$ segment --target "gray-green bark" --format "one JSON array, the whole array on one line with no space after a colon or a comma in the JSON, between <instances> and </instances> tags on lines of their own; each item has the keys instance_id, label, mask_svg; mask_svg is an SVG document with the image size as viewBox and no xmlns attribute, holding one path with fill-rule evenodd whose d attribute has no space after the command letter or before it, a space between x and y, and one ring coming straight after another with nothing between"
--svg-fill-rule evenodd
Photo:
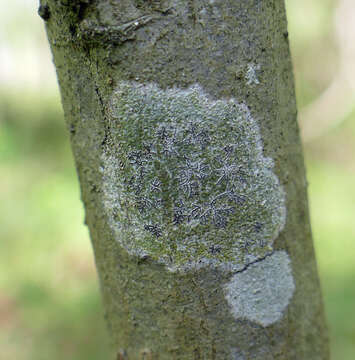
<instances>
[{"instance_id":1,"label":"gray-green bark","mask_svg":"<svg viewBox=\"0 0 355 360\"><path fill-rule=\"evenodd\" d=\"M58 76L66 120L70 134L100 280L107 320L118 359L329 359L324 319L310 230L303 159L296 119L296 107L283 0L90 0L76 1L42 0L39 13L44 18Z\"/></svg>"}]
</instances>

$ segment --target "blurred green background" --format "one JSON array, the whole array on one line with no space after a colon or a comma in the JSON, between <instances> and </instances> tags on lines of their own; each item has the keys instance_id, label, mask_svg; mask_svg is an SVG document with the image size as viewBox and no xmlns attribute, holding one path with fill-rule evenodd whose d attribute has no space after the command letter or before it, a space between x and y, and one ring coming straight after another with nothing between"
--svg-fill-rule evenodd
<instances>
[{"instance_id":1,"label":"blurred green background","mask_svg":"<svg viewBox=\"0 0 355 360\"><path fill-rule=\"evenodd\" d=\"M0 267L0 360L112 359L106 334L97 281L87 229L83 224L84 216L75 172L62 113L54 71L42 23L36 12L37 0L12 0L0 15ZM298 103L308 173L310 204L315 244L331 338L332 360L355 360L355 160L355 110L355 2L351 0L287 0L290 40L295 72Z\"/></svg>"}]
</instances>

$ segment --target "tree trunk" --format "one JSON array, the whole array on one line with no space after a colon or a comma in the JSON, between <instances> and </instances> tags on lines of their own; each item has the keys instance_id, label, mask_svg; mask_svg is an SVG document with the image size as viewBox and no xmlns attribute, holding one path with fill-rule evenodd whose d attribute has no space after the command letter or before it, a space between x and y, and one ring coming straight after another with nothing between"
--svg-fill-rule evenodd
<instances>
[{"instance_id":1,"label":"tree trunk","mask_svg":"<svg viewBox=\"0 0 355 360\"><path fill-rule=\"evenodd\" d=\"M323 310L310 230L303 159L296 119L296 108L284 5L282 0L75 0L42 0L39 13L45 21L59 81L66 120L68 125L98 270L109 329L119 359L313 359L329 359Z\"/></svg>"}]
</instances>

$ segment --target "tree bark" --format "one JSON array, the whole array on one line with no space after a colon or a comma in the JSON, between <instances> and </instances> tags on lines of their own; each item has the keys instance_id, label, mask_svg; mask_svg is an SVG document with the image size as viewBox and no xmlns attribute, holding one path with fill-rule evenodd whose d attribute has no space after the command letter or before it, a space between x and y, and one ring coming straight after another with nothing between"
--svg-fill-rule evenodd
<instances>
[{"instance_id":1,"label":"tree bark","mask_svg":"<svg viewBox=\"0 0 355 360\"><path fill-rule=\"evenodd\" d=\"M70 135L98 271L109 330L119 359L329 359L328 346L319 284L310 230L303 158L296 118L296 108L286 20L283 0L71 0L41 0L39 12L45 22L59 81L64 111Z\"/></svg>"}]
</instances>

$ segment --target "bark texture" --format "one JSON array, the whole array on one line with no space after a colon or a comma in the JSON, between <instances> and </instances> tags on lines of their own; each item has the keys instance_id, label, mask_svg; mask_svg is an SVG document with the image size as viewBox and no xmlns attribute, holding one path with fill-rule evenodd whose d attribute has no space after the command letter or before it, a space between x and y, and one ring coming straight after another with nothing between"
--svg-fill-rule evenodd
<instances>
[{"instance_id":1,"label":"bark texture","mask_svg":"<svg viewBox=\"0 0 355 360\"><path fill-rule=\"evenodd\" d=\"M65 115L70 135L98 271L109 330L119 359L296 359L329 359L322 303L310 230L303 158L296 118L296 108L286 20L283 0L60 0L41 0L39 13L45 21L59 82Z\"/></svg>"}]
</instances>

